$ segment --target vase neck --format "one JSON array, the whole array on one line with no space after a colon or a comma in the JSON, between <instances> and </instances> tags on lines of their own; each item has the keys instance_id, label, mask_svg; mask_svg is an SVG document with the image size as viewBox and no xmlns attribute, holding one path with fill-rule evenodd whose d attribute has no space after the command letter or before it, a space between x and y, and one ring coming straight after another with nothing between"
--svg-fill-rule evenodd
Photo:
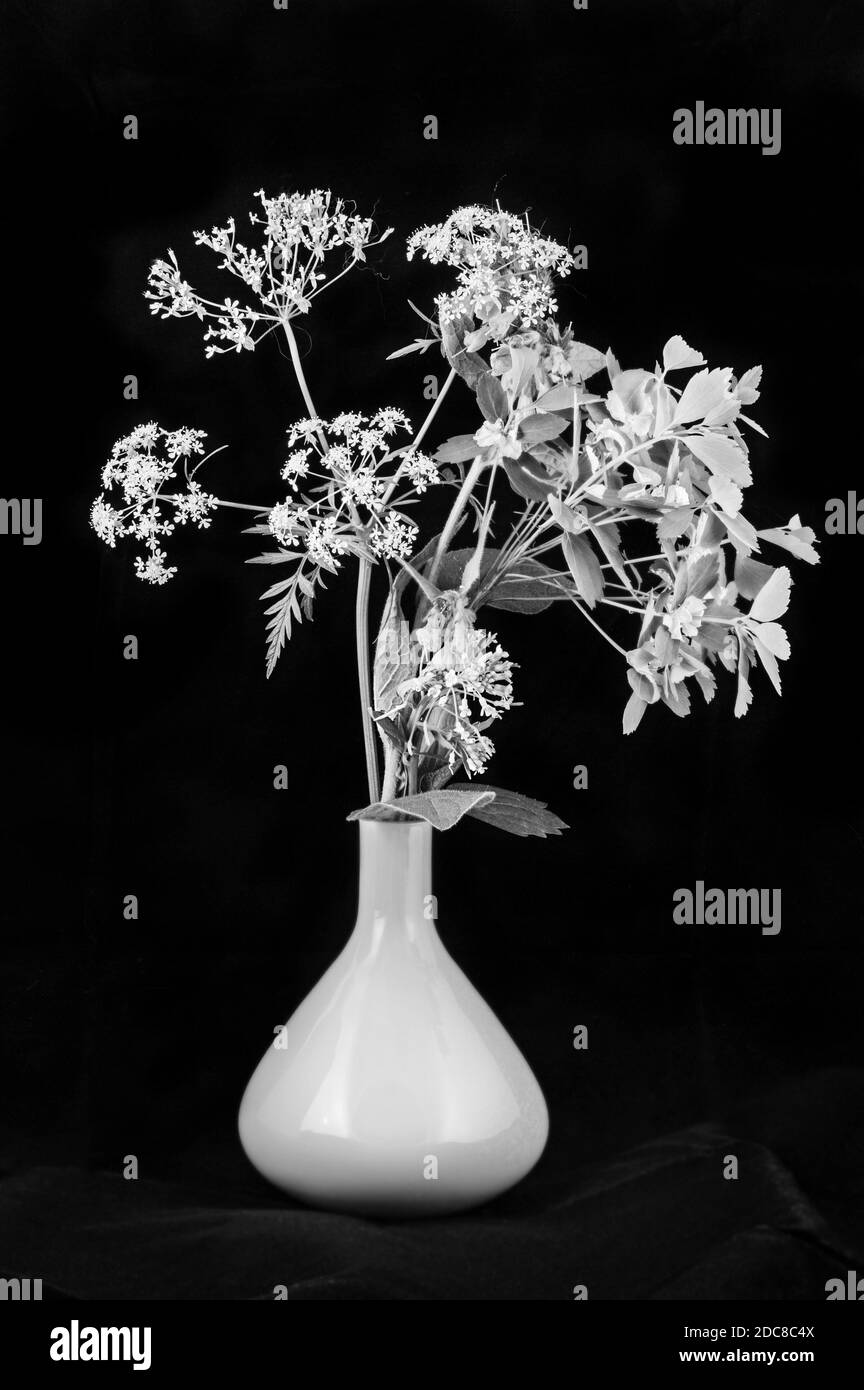
<instances>
[{"instance_id":1,"label":"vase neck","mask_svg":"<svg viewBox=\"0 0 864 1390\"><path fill-rule=\"evenodd\" d=\"M431 867L433 827L424 822L410 823L360 820L359 824L360 836L360 870L357 930L374 929L378 934L383 928L413 935L420 929L434 929L434 911L430 911L432 890Z\"/></svg>"}]
</instances>

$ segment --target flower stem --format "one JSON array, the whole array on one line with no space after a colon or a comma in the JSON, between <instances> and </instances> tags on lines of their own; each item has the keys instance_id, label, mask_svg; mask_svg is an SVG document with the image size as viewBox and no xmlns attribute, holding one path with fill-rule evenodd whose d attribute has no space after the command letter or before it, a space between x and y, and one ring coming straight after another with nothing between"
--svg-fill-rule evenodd
<instances>
[{"instance_id":1,"label":"flower stem","mask_svg":"<svg viewBox=\"0 0 864 1390\"><path fill-rule=\"evenodd\" d=\"M371 574L371 562L360 556L355 609L355 622L358 680L369 798L371 804L379 800L380 788L376 747L371 712L372 698L370 672L368 632L368 609ZM296 377L308 411L311 418L318 418L304 374L295 336L286 317L283 324ZM320 427L316 431L323 450L328 448L326 437Z\"/></svg>"},{"instance_id":2,"label":"flower stem","mask_svg":"<svg viewBox=\"0 0 864 1390\"><path fill-rule=\"evenodd\" d=\"M479 477L487 462L481 455L472 461L438 541L431 569L428 576L430 583L435 582L441 562Z\"/></svg>"},{"instance_id":3,"label":"flower stem","mask_svg":"<svg viewBox=\"0 0 864 1390\"><path fill-rule=\"evenodd\" d=\"M380 790L377 754L371 714L372 698L370 672L368 630L368 607L371 576L371 563L362 555L359 559L359 566L355 613L355 622L358 676L368 787L370 804L379 801Z\"/></svg>"},{"instance_id":4,"label":"flower stem","mask_svg":"<svg viewBox=\"0 0 864 1390\"><path fill-rule=\"evenodd\" d=\"M400 750L388 742L385 752L384 781L381 797L381 801L390 801L394 799L398 788L398 773L400 762Z\"/></svg>"},{"instance_id":5,"label":"flower stem","mask_svg":"<svg viewBox=\"0 0 864 1390\"><path fill-rule=\"evenodd\" d=\"M295 336L287 318L282 321L289 348L292 363L301 393L311 418L318 419L317 414L304 374ZM316 431L323 450L326 452L328 446L326 438L320 426Z\"/></svg>"}]
</instances>

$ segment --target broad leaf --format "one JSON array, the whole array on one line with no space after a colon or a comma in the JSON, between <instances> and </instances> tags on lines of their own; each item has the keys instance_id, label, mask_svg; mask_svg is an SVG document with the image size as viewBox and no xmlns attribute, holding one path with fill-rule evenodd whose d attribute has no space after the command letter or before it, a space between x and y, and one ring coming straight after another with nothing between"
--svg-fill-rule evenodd
<instances>
[{"instance_id":1,"label":"broad leaf","mask_svg":"<svg viewBox=\"0 0 864 1390\"><path fill-rule=\"evenodd\" d=\"M499 381L490 371L486 371L477 380L476 387L478 404L486 420L493 424L499 421L506 421L509 413L509 407L506 394Z\"/></svg>"},{"instance_id":2,"label":"broad leaf","mask_svg":"<svg viewBox=\"0 0 864 1390\"><path fill-rule=\"evenodd\" d=\"M575 535L581 535L588 527L587 514L583 508L572 508L565 504L557 494L550 492L547 496L547 501L551 514L561 529Z\"/></svg>"},{"instance_id":3,"label":"broad leaf","mask_svg":"<svg viewBox=\"0 0 864 1390\"><path fill-rule=\"evenodd\" d=\"M473 326L469 319L456 321L439 321L443 352L449 364L473 389L478 379L487 369L487 365L482 356L465 349L465 335Z\"/></svg>"},{"instance_id":4,"label":"broad leaf","mask_svg":"<svg viewBox=\"0 0 864 1390\"><path fill-rule=\"evenodd\" d=\"M658 525L658 536L661 541L671 541L677 539L685 533L693 520L694 512L691 507L678 507L671 510L663 516Z\"/></svg>"},{"instance_id":5,"label":"broad leaf","mask_svg":"<svg viewBox=\"0 0 864 1390\"><path fill-rule=\"evenodd\" d=\"M526 442L530 447L533 443L555 439L569 428L569 422L557 415L539 413L525 418L520 423L517 437Z\"/></svg>"},{"instance_id":6,"label":"broad leaf","mask_svg":"<svg viewBox=\"0 0 864 1390\"><path fill-rule=\"evenodd\" d=\"M748 555L743 555L739 553L736 557L734 573L735 584L741 597L748 600L753 600L774 572L771 566L766 565Z\"/></svg>"},{"instance_id":7,"label":"broad leaf","mask_svg":"<svg viewBox=\"0 0 864 1390\"><path fill-rule=\"evenodd\" d=\"M405 817L426 822L439 830L447 830L472 811L492 801L495 795L494 790L480 787L457 788L447 787L436 791L426 792L388 802L378 802L350 813L347 820L395 820Z\"/></svg>"},{"instance_id":8,"label":"broad leaf","mask_svg":"<svg viewBox=\"0 0 864 1390\"><path fill-rule=\"evenodd\" d=\"M603 593L603 577L599 560L584 536L574 536L566 531L562 536L562 548L580 596L589 608L593 609Z\"/></svg>"},{"instance_id":9,"label":"broad leaf","mask_svg":"<svg viewBox=\"0 0 864 1390\"><path fill-rule=\"evenodd\" d=\"M569 826L548 809L544 802L496 787L487 787L488 791L494 793L494 800L477 805L466 814L520 837L558 835ZM469 784L454 784L447 789L455 791L471 791Z\"/></svg>"},{"instance_id":10,"label":"broad leaf","mask_svg":"<svg viewBox=\"0 0 864 1390\"><path fill-rule=\"evenodd\" d=\"M560 411L572 411L574 403L578 403L579 393L578 385L566 383L560 383L549 389L537 398L536 404L539 409L549 412Z\"/></svg>"},{"instance_id":11,"label":"broad leaf","mask_svg":"<svg viewBox=\"0 0 864 1390\"><path fill-rule=\"evenodd\" d=\"M465 434L453 437L443 442L437 449L434 456L436 462L443 463L457 463L472 460L482 451L473 436Z\"/></svg>"},{"instance_id":12,"label":"broad leaf","mask_svg":"<svg viewBox=\"0 0 864 1390\"><path fill-rule=\"evenodd\" d=\"M524 454L518 459L503 458L501 462L513 490L528 500L545 502L550 489L555 485L555 480L542 464L529 454Z\"/></svg>"},{"instance_id":13,"label":"broad leaf","mask_svg":"<svg viewBox=\"0 0 864 1390\"><path fill-rule=\"evenodd\" d=\"M573 342L566 353L575 377L582 381L587 380L606 366L606 355L586 344L579 342Z\"/></svg>"},{"instance_id":14,"label":"broad leaf","mask_svg":"<svg viewBox=\"0 0 864 1390\"><path fill-rule=\"evenodd\" d=\"M445 553L439 566L436 582L441 590L451 590L461 588L465 568L475 553L475 547L466 547ZM495 548L487 548L484 553L480 567L479 578L483 577L500 552Z\"/></svg>"},{"instance_id":15,"label":"broad leaf","mask_svg":"<svg viewBox=\"0 0 864 1390\"><path fill-rule=\"evenodd\" d=\"M555 601L570 599L569 578L562 573L553 571L534 559L522 559L515 568L496 582L484 601L490 607L525 614L534 614L544 611Z\"/></svg>"}]
</instances>

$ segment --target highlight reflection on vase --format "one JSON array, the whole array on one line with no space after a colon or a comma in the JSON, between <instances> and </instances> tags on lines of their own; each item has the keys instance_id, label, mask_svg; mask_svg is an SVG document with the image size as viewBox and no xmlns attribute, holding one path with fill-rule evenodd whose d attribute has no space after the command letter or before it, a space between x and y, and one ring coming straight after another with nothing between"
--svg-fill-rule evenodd
<instances>
[{"instance_id":1,"label":"highlight reflection on vase","mask_svg":"<svg viewBox=\"0 0 864 1390\"><path fill-rule=\"evenodd\" d=\"M360 885L357 921L349 941L270 1046L246 1088L239 1115L240 1139L251 1162L268 1180L310 1205L373 1215L410 1217L455 1212L488 1200L517 1183L534 1165L544 1148L548 1131L548 1112L539 1085L515 1044L440 941L430 909L432 828L426 823L360 821Z\"/></svg>"}]
</instances>

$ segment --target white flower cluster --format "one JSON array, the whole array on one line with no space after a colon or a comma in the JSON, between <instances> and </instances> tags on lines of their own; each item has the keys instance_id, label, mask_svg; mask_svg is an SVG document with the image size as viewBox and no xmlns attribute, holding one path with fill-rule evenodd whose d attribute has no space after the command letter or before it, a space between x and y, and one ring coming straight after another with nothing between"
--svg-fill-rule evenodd
<instances>
[{"instance_id":1,"label":"white flower cluster","mask_svg":"<svg viewBox=\"0 0 864 1390\"><path fill-rule=\"evenodd\" d=\"M474 626L475 615L457 590L441 593L430 609L422 626L412 632L411 645L416 674L398 685L395 701L386 716L399 720L405 732L407 752L424 756L444 754L451 770L461 765L469 775L483 772L494 751L494 744L483 731L513 705L512 663L493 633Z\"/></svg>"},{"instance_id":2,"label":"white flower cluster","mask_svg":"<svg viewBox=\"0 0 864 1390\"><path fill-rule=\"evenodd\" d=\"M255 196L261 200L264 217L250 213L251 223L264 226L268 246L274 248L286 263L296 250L308 252L313 258L320 259L329 251L344 246L350 251L352 260L365 260L364 251L367 246L381 243L394 230L389 227L375 243L372 239L373 221L349 214L346 203L328 190L315 189L307 194L280 194L272 198L266 196L263 190L258 190Z\"/></svg>"},{"instance_id":3,"label":"white flower cluster","mask_svg":"<svg viewBox=\"0 0 864 1390\"><path fill-rule=\"evenodd\" d=\"M407 558L413 550L418 528L400 512L386 504L397 476L408 476L418 493L438 479L438 470L430 457L408 450L397 473L381 473L388 463L400 456L389 445L396 430L410 430L410 422L400 409L386 406L371 416L356 412L345 412L328 421L310 417L299 420L287 431L289 454L281 476L295 492L302 481L320 480L317 498L304 495L301 501L288 498L270 511L268 519L271 532L284 548L303 546L312 561L329 569L338 569L338 557L356 548L358 542L380 559Z\"/></svg>"},{"instance_id":4,"label":"white flower cluster","mask_svg":"<svg viewBox=\"0 0 864 1390\"><path fill-rule=\"evenodd\" d=\"M485 325L483 339L500 341L512 330L526 329L546 318L558 308L553 293L553 276L566 276L575 264L565 246L537 234L524 219L497 209L469 206L456 209L443 223L422 227L407 241L409 261L418 251L433 264L443 262L456 269L458 287L454 293L438 295L436 301L442 323L469 317L479 319ZM471 343L471 351L482 344Z\"/></svg>"},{"instance_id":5,"label":"white flower cluster","mask_svg":"<svg viewBox=\"0 0 864 1390\"><path fill-rule=\"evenodd\" d=\"M370 533L369 543L372 550L379 558L387 559L398 558L408 558L412 553L418 532L418 527L395 511L391 510L387 512L383 522L376 522Z\"/></svg>"},{"instance_id":6,"label":"white flower cluster","mask_svg":"<svg viewBox=\"0 0 864 1390\"><path fill-rule=\"evenodd\" d=\"M209 527L218 499L202 490L189 473L188 464L193 456L203 454L204 432L187 428L169 431L152 422L140 426L114 444L111 457L102 469L102 484L104 489L119 488L124 505L116 508L103 491L91 507L90 522L97 535L111 548L115 547L117 539L130 536L144 544L146 555L135 558L135 570L140 579L162 585L176 573L176 566L168 566L166 553L161 549L160 538L172 534L178 524L193 523L201 529ZM177 477L177 464L184 459L185 493L164 496L161 490L166 482Z\"/></svg>"},{"instance_id":7,"label":"white flower cluster","mask_svg":"<svg viewBox=\"0 0 864 1390\"><path fill-rule=\"evenodd\" d=\"M420 451L410 450L402 455L402 471L409 479L418 493L423 493L428 486L436 484L441 481L439 469L435 461L429 456Z\"/></svg>"},{"instance_id":8,"label":"white flower cluster","mask_svg":"<svg viewBox=\"0 0 864 1390\"><path fill-rule=\"evenodd\" d=\"M249 213L251 223L264 229L264 244L256 249L237 241L235 221L229 217L227 225L193 233L196 245L208 247L220 256L219 267L235 275L262 304L258 310L227 297L221 304L203 297L182 277L174 251L152 263L145 297L151 301L151 312L164 318L193 316L213 320L204 335L206 356L232 351L253 350L258 340L253 335L258 325L278 323L309 312L313 298L355 263L365 260L365 249L383 241L393 229L373 240L373 221L350 214L344 202L329 191L316 189L306 194L294 193L268 197L262 189L257 192L263 214ZM346 263L332 278L321 268L328 253L341 248L346 252Z\"/></svg>"}]
</instances>

